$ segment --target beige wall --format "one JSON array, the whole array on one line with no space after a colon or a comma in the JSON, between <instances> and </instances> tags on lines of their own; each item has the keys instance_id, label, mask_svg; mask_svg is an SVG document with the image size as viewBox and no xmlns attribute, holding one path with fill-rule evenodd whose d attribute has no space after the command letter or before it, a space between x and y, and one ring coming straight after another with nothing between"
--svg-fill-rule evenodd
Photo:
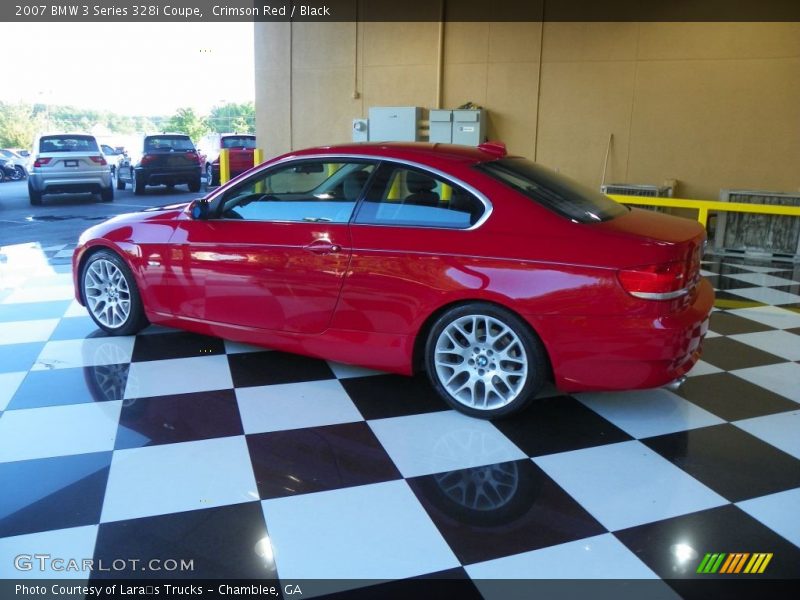
<instances>
[{"instance_id":1,"label":"beige wall","mask_svg":"<svg viewBox=\"0 0 800 600\"><path fill-rule=\"evenodd\" d=\"M452 108L470 100L488 109L489 137L503 140L514 153L525 155L593 186L600 184L609 138L613 134L605 181L659 184L668 179L677 179L681 196L716 198L721 187L800 190L800 23L446 23L443 29L442 107ZM352 118L366 117L370 106L398 105L437 106L439 23L259 23L255 25L257 133L269 157L294 148L350 141Z\"/></svg>"}]
</instances>

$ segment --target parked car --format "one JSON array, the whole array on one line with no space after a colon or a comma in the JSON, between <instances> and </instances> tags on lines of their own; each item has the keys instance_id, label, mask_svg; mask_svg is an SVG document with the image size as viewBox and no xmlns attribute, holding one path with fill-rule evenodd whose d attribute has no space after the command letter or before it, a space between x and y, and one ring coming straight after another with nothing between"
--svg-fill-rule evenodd
<instances>
[{"instance_id":1,"label":"parked car","mask_svg":"<svg viewBox=\"0 0 800 600\"><path fill-rule=\"evenodd\" d=\"M101 144L101 150L110 167L112 176L116 175L117 166L124 157L124 148L115 148L105 144Z\"/></svg>"},{"instance_id":2,"label":"parked car","mask_svg":"<svg viewBox=\"0 0 800 600\"><path fill-rule=\"evenodd\" d=\"M40 205L44 195L59 193L74 193L87 192L99 194L103 202L111 202L114 196L110 168L100 149L94 136L85 134L53 134L40 136L34 146L35 157L28 178L28 188L30 203L34 205Z\"/></svg>"},{"instance_id":3,"label":"parked car","mask_svg":"<svg viewBox=\"0 0 800 600\"><path fill-rule=\"evenodd\" d=\"M117 190L124 190L127 184L131 185L135 195L145 194L145 186L164 185L171 187L186 183L190 192L199 192L201 185L201 165L197 151L189 136L181 134L157 134L145 136L139 146L132 149L130 153L120 161L117 171Z\"/></svg>"},{"instance_id":4,"label":"parked car","mask_svg":"<svg viewBox=\"0 0 800 600\"><path fill-rule=\"evenodd\" d=\"M248 134L228 133L222 134L217 133L204 136L198 144L198 149L206 178L207 186L218 186L220 182L220 165L219 158L221 149L229 149L230 174L232 178L246 171L254 166L254 150L256 146L256 136Z\"/></svg>"},{"instance_id":5,"label":"parked car","mask_svg":"<svg viewBox=\"0 0 800 600\"><path fill-rule=\"evenodd\" d=\"M101 329L111 334L130 335L152 322L312 356L404 374L426 370L434 388L449 406L484 419L507 415L525 407L549 378L564 392L658 387L682 378L698 360L714 297L712 286L700 276L700 261L706 237L703 227L692 220L627 207L524 158L507 156L503 145L491 143L474 148L448 145L385 143L325 147L293 152L270 161L198 200L113 218L82 233L72 259L76 297Z\"/></svg>"},{"instance_id":6,"label":"parked car","mask_svg":"<svg viewBox=\"0 0 800 600\"><path fill-rule=\"evenodd\" d=\"M21 177L16 165L9 159L0 156L0 184L8 180L19 180Z\"/></svg>"},{"instance_id":7,"label":"parked car","mask_svg":"<svg viewBox=\"0 0 800 600\"><path fill-rule=\"evenodd\" d=\"M0 149L0 158L6 159L7 161L11 163L16 172L12 178L17 180L27 178L28 171L26 166L29 161L23 156L11 149Z\"/></svg>"}]
</instances>

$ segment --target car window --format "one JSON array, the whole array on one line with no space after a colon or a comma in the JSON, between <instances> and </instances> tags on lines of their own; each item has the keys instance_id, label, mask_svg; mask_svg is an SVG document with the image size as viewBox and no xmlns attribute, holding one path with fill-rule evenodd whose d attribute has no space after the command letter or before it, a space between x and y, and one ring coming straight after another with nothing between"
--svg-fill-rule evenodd
<instances>
[{"instance_id":1,"label":"car window","mask_svg":"<svg viewBox=\"0 0 800 600\"><path fill-rule=\"evenodd\" d=\"M238 219L264 221L319 222L345 223L349 221L356 203L375 166L369 162L336 162L311 160L295 162L268 170L248 179L226 192L221 202L220 217L226 219Z\"/></svg>"},{"instance_id":2,"label":"car window","mask_svg":"<svg viewBox=\"0 0 800 600\"><path fill-rule=\"evenodd\" d=\"M474 195L461 187L425 171L388 164L384 164L376 175L355 218L355 223L407 226L456 228L468 228L476 223L486 211L486 206Z\"/></svg>"},{"instance_id":3,"label":"car window","mask_svg":"<svg viewBox=\"0 0 800 600\"><path fill-rule=\"evenodd\" d=\"M246 136L229 136L221 139L221 148L243 148L254 149L256 146L256 141L254 137Z\"/></svg>"},{"instance_id":4,"label":"car window","mask_svg":"<svg viewBox=\"0 0 800 600\"><path fill-rule=\"evenodd\" d=\"M191 151L195 149L193 144L190 138L185 136L151 136L144 139L144 152L149 152L161 150L173 151Z\"/></svg>"},{"instance_id":5,"label":"car window","mask_svg":"<svg viewBox=\"0 0 800 600\"><path fill-rule=\"evenodd\" d=\"M508 158L479 164L477 168L544 206L559 213L576 222L585 223L605 221L627 212L627 208L596 191L542 166L522 158Z\"/></svg>"},{"instance_id":6,"label":"car window","mask_svg":"<svg viewBox=\"0 0 800 600\"><path fill-rule=\"evenodd\" d=\"M41 136L39 143L39 152L45 153L50 152L99 152L99 147L94 137L82 135L61 135L57 136Z\"/></svg>"}]
</instances>

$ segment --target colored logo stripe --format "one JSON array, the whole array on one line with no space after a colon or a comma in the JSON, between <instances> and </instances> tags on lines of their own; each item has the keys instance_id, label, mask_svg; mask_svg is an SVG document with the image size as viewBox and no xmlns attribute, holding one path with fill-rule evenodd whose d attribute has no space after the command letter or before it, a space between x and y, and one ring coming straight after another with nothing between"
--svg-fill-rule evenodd
<instances>
[{"instance_id":1,"label":"colored logo stripe","mask_svg":"<svg viewBox=\"0 0 800 600\"><path fill-rule=\"evenodd\" d=\"M725 553L707 553L696 571L698 573L716 573L726 555Z\"/></svg>"},{"instance_id":2,"label":"colored logo stripe","mask_svg":"<svg viewBox=\"0 0 800 600\"><path fill-rule=\"evenodd\" d=\"M697 568L696 573L711 574L719 573L722 574L737 574L743 572L747 574L759 574L764 572L767 566L773 557L773 553L729 553L706 553L703 559Z\"/></svg>"},{"instance_id":3,"label":"colored logo stripe","mask_svg":"<svg viewBox=\"0 0 800 600\"><path fill-rule=\"evenodd\" d=\"M744 571L746 573L763 573L773 556L773 553L755 553L752 557Z\"/></svg>"},{"instance_id":4,"label":"colored logo stripe","mask_svg":"<svg viewBox=\"0 0 800 600\"><path fill-rule=\"evenodd\" d=\"M734 553L730 554L720 570L720 573L726 573L728 574L739 573L744 566L745 562L750 555L749 553Z\"/></svg>"}]
</instances>

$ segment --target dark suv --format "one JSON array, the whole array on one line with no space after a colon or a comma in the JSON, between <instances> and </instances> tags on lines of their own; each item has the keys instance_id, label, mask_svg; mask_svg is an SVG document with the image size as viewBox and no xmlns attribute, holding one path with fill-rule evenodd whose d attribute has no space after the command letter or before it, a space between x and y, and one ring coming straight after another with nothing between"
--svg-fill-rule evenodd
<instances>
[{"instance_id":1,"label":"dark suv","mask_svg":"<svg viewBox=\"0 0 800 600\"><path fill-rule=\"evenodd\" d=\"M181 134L158 134L145 136L140 146L132 149L130 154L121 161L117 169L117 189L124 191L126 184L130 183L135 194L139 195L143 194L147 185L165 185L169 187L186 183L190 192L199 192L201 185L201 165L197 151L189 136Z\"/></svg>"}]
</instances>

